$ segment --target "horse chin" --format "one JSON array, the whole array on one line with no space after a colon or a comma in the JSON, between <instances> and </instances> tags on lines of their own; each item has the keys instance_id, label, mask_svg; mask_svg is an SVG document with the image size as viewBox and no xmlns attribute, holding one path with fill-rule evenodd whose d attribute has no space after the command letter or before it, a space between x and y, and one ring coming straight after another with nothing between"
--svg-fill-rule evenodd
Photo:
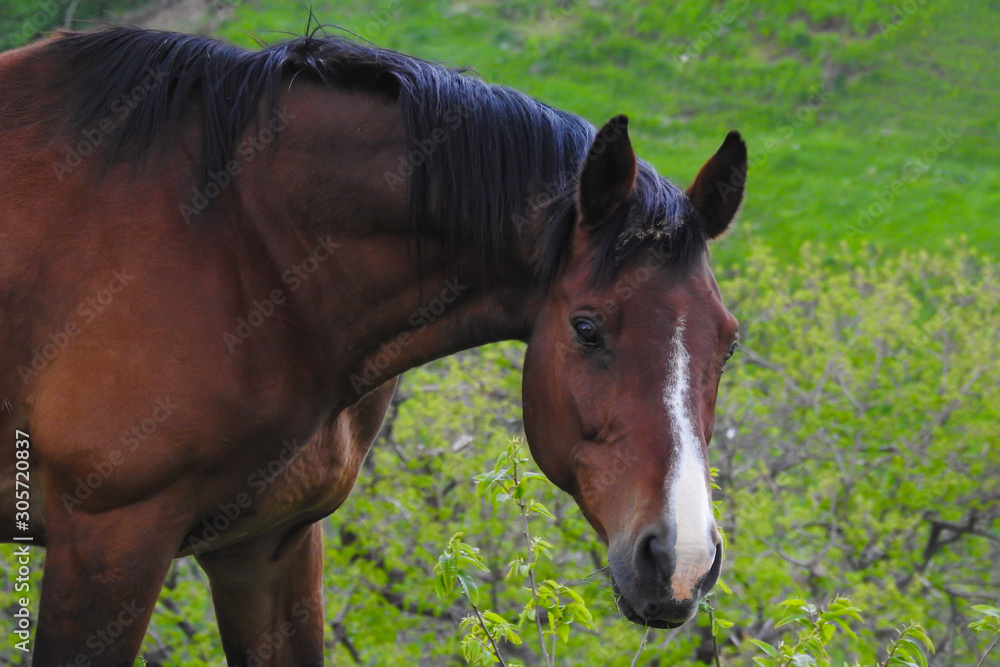
<instances>
[{"instance_id":1,"label":"horse chin","mask_svg":"<svg viewBox=\"0 0 1000 667\"><path fill-rule=\"evenodd\" d=\"M689 621L693 616L683 619L670 620L666 619L649 619L645 618L632 607L621 593L617 584L612 577L612 587L618 609L627 620L636 624L657 629L674 629L679 627Z\"/></svg>"}]
</instances>

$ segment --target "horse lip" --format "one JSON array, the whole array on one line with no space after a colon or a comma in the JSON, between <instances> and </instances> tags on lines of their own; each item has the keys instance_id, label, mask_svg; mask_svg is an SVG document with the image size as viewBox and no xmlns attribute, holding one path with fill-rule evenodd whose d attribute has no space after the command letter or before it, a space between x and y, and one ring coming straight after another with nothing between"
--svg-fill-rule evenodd
<instances>
[{"instance_id":1,"label":"horse lip","mask_svg":"<svg viewBox=\"0 0 1000 667\"><path fill-rule=\"evenodd\" d=\"M622 594L612 574L610 578L617 606L619 610L627 620L642 626L647 626L656 629L675 629L685 624L697 615L693 613L691 617L679 620L669 619L646 619L631 606Z\"/></svg>"}]
</instances>

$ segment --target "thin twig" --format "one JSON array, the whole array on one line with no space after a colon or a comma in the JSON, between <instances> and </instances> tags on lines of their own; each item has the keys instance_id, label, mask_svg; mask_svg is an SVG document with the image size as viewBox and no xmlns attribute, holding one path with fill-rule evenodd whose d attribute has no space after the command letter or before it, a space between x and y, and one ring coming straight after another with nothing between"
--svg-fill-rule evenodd
<instances>
[{"instance_id":1,"label":"thin twig","mask_svg":"<svg viewBox=\"0 0 1000 667\"><path fill-rule=\"evenodd\" d=\"M528 524L528 519L526 509L521 499L516 500L521 512L524 527L523 531L528 547L529 580L532 592L534 604L535 620L545 664L550 667L554 667L554 661L547 650L538 604L538 595L534 571L534 565L535 561ZM517 489L519 483L516 459L512 467L513 479L513 487L512 491Z\"/></svg>"},{"instance_id":2,"label":"thin twig","mask_svg":"<svg viewBox=\"0 0 1000 667\"><path fill-rule=\"evenodd\" d=\"M981 667L984 663L985 660L988 655L997 644L1000 639L1000 635L994 639L983 655L976 664L976 667Z\"/></svg>"},{"instance_id":3,"label":"thin twig","mask_svg":"<svg viewBox=\"0 0 1000 667\"><path fill-rule=\"evenodd\" d=\"M904 632L901 632L899 637L891 644L891 649L888 654L884 662L879 663L879 667L887 667L891 662L900 645Z\"/></svg>"},{"instance_id":4,"label":"thin twig","mask_svg":"<svg viewBox=\"0 0 1000 667\"><path fill-rule=\"evenodd\" d=\"M488 638L493 649L494 654L502 667L507 667L507 666L492 635L487 629L483 618L477 606L466 596L476 615L480 625Z\"/></svg>"},{"instance_id":5,"label":"thin twig","mask_svg":"<svg viewBox=\"0 0 1000 667\"><path fill-rule=\"evenodd\" d=\"M708 612L710 623L710 632L712 640L713 654L715 667L721 667L720 655L718 643L715 631L714 609L710 606Z\"/></svg>"},{"instance_id":6,"label":"thin twig","mask_svg":"<svg viewBox=\"0 0 1000 667\"><path fill-rule=\"evenodd\" d=\"M646 644L650 629L650 628L647 624L638 649L631 663L631 667L637 667L639 659L644 650Z\"/></svg>"},{"instance_id":7,"label":"thin twig","mask_svg":"<svg viewBox=\"0 0 1000 667\"><path fill-rule=\"evenodd\" d=\"M610 564L600 568L589 574L579 578L573 580L567 583L567 586L571 586L588 580L589 578L606 570L610 568Z\"/></svg>"}]
</instances>

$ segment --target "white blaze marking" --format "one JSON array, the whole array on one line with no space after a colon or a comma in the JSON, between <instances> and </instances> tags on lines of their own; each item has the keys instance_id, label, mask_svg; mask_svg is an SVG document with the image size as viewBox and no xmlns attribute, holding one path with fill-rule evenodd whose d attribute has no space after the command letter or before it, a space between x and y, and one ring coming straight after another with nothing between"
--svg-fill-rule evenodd
<instances>
[{"instance_id":1,"label":"white blaze marking","mask_svg":"<svg viewBox=\"0 0 1000 667\"><path fill-rule=\"evenodd\" d=\"M678 449L673 469L665 481L669 502L667 511L673 513L672 521L676 531L675 557L676 567L671 583L675 600L694 598L694 587L711 566L714 555L710 553L709 537L712 525L711 504L705 475L706 469L700 440L697 436L690 406L690 356L684 344L684 317L679 320L671 344L671 358L668 364L668 375L662 398L672 424L675 445ZM669 514L666 521L671 522Z\"/></svg>"}]
</instances>

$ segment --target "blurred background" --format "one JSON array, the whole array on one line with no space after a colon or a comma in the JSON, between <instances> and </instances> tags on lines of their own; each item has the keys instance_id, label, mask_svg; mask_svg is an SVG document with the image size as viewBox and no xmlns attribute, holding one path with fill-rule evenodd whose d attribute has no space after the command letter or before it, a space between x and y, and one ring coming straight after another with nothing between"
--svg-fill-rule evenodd
<instances>
[{"instance_id":1,"label":"blurred background","mask_svg":"<svg viewBox=\"0 0 1000 667\"><path fill-rule=\"evenodd\" d=\"M1000 604L1000 84L1000 2L813 0L803 2L590 0L316 1L309 5L274 0L0 1L0 49L15 48L61 27L89 30L108 22L210 34L253 49L317 27L432 60L474 68L486 81L512 86L597 124L626 112L636 152L684 187L732 128L744 133L751 159L744 210L729 234L712 247L713 264L729 309L741 320L742 349L724 376L710 458L717 472L715 499L726 537L725 585L711 599L716 637L707 611L679 630L644 632L620 618L604 573L605 551L570 499L540 482L529 490L556 518L532 518L532 531L552 544L552 559L538 563L540 576L569 584L585 601L595 620L558 642L555 665L748 665L767 654L751 641L794 644L806 624L780 625L784 599L824 606L837 596L849 597L863 618L825 641L832 664L882 665L900 629L918 622L937 646L930 665L1000 665L1000 649L987 654L996 635L968 627ZM516 512L502 508L498 515L475 494L474 476L489 470L510 439L521 436L520 370L523 345L500 344L456 355L406 374L387 423L350 501L327 522L328 664L460 665L468 604L457 594L443 601L435 597L433 566L456 530L481 551L490 572L475 572L481 605L514 622L525 603L524 580L506 578L509 563L525 549ZM224 662L204 576L190 558L175 563L148 632L143 654L149 665L218 665ZM522 645L502 645L509 662L544 664L528 623ZM13 575L0 570L0 626L13 627ZM0 648L0 664L26 664L6 641Z\"/></svg>"}]
</instances>

